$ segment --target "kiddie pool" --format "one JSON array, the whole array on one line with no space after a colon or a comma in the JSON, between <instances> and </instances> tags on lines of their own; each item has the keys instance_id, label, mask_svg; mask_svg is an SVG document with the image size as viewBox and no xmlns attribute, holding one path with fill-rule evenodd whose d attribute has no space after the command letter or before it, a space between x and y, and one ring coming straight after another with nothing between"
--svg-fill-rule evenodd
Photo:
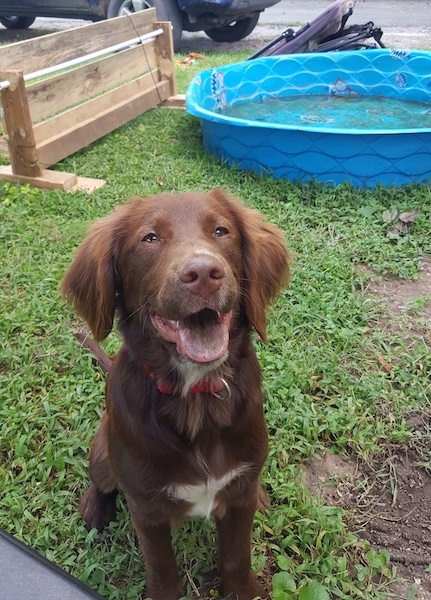
<instances>
[{"instance_id":1,"label":"kiddie pool","mask_svg":"<svg viewBox=\"0 0 431 600\"><path fill-rule=\"evenodd\" d=\"M249 170L279 178L305 182L313 179L328 183L350 182L354 187L374 187L378 184L397 185L419 182L431 178L431 129L428 114L431 114L431 53L424 51L406 51L382 49L376 50L299 54L261 58L203 71L194 78L186 93L186 111L200 119L205 149L220 159L243 170ZM302 125L263 122L244 118L234 118L223 114L222 110L248 100L258 103L269 97L315 95L366 95L429 103L424 112L428 126L396 129L343 127L329 128L306 119Z\"/></svg>"}]
</instances>

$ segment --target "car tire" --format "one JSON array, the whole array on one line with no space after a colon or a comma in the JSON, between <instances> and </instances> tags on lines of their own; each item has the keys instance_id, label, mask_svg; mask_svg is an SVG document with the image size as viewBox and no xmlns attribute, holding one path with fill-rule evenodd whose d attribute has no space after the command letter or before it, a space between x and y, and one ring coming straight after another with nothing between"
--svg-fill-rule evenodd
<instances>
[{"instance_id":1,"label":"car tire","mask_svg":"<svg viewBox=\"0 0 431 600\"><path fill-rule=\"evenodd\" d=\"M35 18L31 17L9 16L0 16L0 23L5 27L9 29L26 29L30 27L34 22Z\"/></svg>"},{"instance_id":2,"label":"car tire","mask_svg":"<svg viewBox=\"0 0 431 600\"><path fill-rule=\"evenodd\" d=\"M112 18L150 8L155 7L158 21L170 21L172 24L172 32L174 49L177 49L181 40L183 28L183 21L181 12L176 0L111 0L109 5L107 14L108 18Z\"/></svg>"},{"instance_id":3,"label":"car tire","mask_svg":"<svg viewBox=\"0 0 431 600\"><path fill-rule=\"evenodd\" d=\"M228 25L207 30L205 30L206 35L215 41L220 42L233 42L241 40L250 34L255 28L259 19L260 13L257 13L251 17L240 20Z\"/></svg>"}]
</instances>

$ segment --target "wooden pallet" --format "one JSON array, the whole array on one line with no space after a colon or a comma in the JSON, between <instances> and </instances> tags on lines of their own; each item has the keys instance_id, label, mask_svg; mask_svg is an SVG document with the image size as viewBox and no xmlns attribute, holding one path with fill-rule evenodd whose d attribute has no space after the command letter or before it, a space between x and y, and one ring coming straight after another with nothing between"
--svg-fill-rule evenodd
<instances>
[{"instance_id":1,"label":"wooden pallet","mask_svg":"<svg viewBox=\"0 0 431 600\"><path fill-rule=\"evenodd\" d=\"M176 91L171 24L167 22L157 22L155 8L132 14L0 47L0 82L10 82L0 93L10 166L0 168L0 178L17 183L30 183L34 186L67 190L78 188L91 189L102 186L105 181L80 178L75 174L47 170L50 166L83 148L144 112L175 97ZM51 68L57 68L53 74L46 74ZM81 63L71 67L78 59Z\"/></svg>"}]
</instances>

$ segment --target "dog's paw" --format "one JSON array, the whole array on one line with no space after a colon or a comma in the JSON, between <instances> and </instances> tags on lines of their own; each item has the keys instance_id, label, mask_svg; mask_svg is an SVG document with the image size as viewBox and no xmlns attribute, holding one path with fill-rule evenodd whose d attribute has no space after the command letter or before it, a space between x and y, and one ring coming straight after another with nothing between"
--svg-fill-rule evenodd
<instances>
[{"instance_id":1,"label":"dog's paw","mask_svg":"<svg viewBox=\"0 0 431 600\"><path fill-rule=\"evenodd\" d=\"M95 528L101 532L109 522L115 520L116 512L116 503L117 489L107 494L102 492L92 483L90 487L84 494L79 503L79 511L85 523L88 530Z\"/></svg>"}]
</instances>

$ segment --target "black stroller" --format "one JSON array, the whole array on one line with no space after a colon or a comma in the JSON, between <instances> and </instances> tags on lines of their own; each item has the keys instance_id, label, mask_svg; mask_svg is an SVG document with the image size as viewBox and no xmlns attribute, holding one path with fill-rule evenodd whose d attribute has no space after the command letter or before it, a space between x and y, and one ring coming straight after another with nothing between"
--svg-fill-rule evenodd
<instances>
[{"instance_id":1,"label":"black stroller","mask_svg":"<svg viewBox=\"0 0 431 600\"><path fill-rule=\"evenodd\" d=\"M380 47L385 47L381 40L383 33L380 28L375 28L373 22L369 22L363 25L353 25L346 28L346 22L353 12L357 0L336 0L314 19L296 31L290 28L251 56L248 60L260 57L284 54L319 52L325 52L335 50L359 50Z\"/></svg>"}]
</instances>

